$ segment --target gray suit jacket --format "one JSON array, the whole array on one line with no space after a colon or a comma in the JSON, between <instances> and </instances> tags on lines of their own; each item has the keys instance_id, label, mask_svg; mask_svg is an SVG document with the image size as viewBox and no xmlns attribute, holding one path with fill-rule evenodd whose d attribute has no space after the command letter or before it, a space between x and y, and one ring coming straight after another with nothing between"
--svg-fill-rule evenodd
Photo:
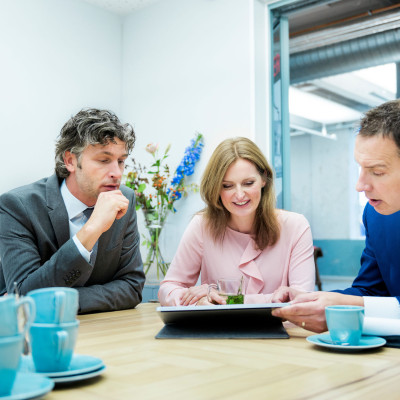
<instances>
[{"instance_id":1,"label":"gray suit jacket","mask_svg":"<svg viewBox=\"0 0 400 400\"><path fill-rule=\"evenodd\" d=\"M13 282L17 282L20 293L25 294L31 290L44 287L75 287L79 292L80 313L125 309L135 307L142 300L142 291L145 279L140 251L140 239L137 226L134 191L122 185L120 189L130 202L128 211L123 218L114 222L111 228L100 236L95 266L90 265L81 255L72 239L70 239L68 216L60 191L60 180L54 175L31 184L13 190L0 196L0 295L13 290Z\"/></svg>"}]
</instances>

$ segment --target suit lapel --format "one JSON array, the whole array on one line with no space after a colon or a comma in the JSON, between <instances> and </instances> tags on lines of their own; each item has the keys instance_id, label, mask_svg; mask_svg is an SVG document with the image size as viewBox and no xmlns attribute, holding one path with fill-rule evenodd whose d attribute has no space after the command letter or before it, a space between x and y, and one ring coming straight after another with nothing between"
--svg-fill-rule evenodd
<instances>
[{"instance_id":1,"label":"suit lapel","mask_svg":"<svg viewBox=\"0 0 400 400\"><path fill-rule=\"evenodd\" d=\"M68 215L60 190L60 182L57 176L55 174L48 178L46 185L46 198L48 209L48 214L54 230L58 245L60 247L66 242L70 239L69 226Z\"/></svg>"}]
</instances>

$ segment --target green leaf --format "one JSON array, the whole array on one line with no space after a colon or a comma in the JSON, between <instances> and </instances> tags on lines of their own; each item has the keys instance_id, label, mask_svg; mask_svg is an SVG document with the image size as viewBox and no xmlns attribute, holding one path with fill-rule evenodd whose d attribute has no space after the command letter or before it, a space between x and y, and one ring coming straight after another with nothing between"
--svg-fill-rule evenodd
<instances>
[{"instance_id":1,"label":"green leaf","mask_svg":"<svg viewBox=\"0 0 400 400\"><path fill-rule=\"evenodd\" d=\"M140 193L141 193L145 190L146 186L146 185L145 183L141 183L138 187L137 191Z\"/></svg>"}]
</instances>

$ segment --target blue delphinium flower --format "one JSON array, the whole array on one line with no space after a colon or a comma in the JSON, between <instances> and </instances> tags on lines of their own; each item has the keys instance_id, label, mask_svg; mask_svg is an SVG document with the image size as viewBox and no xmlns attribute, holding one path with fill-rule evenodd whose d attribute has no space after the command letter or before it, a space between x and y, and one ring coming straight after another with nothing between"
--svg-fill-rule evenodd
<instances>
[{"instance_id":1,"label":"blue delphinium flower","mask_svg":"<svg viewBox=\"0 0 400 400\"><path fill-rule=\"evenodd\" d=\"M167 190L172 202L181 198L182 196L182 192L184 189L183 185L185 176L191 176L194 172L195 165L200 158L201 153L204 146L203 137L199 132L194 140L192 138L190 145L186 149L183 157L175 172L174 176L171 182L171 187Z\"/></svg>"}]
</instances>

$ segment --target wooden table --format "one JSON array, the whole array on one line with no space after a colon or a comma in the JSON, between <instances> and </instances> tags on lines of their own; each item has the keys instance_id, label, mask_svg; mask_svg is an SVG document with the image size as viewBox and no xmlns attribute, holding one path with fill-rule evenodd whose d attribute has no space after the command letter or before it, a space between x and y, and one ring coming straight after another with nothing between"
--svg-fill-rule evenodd
<instances>
[{"instance_id":1,"label":"wooden table","mask_svg":"<svg viewBox=\"0 0 400 400\"><path fill-rule=\"evenodd\" d=\"M164 325L155 311L157 304L145 303L132 310L78 316L81 322L76 352L100 357L108 367L102 376L68 386L58 386L46 396L45 400L74 399L113 399L172 399L176 400L233 399L247 400L254 399L400 399L400 349L382 348L356 353L341 353L313 346L304 339L312 333L293 326L287 327L291 339L243 340L158 340L153 338Z\"/></svg>"}]
</instances>

